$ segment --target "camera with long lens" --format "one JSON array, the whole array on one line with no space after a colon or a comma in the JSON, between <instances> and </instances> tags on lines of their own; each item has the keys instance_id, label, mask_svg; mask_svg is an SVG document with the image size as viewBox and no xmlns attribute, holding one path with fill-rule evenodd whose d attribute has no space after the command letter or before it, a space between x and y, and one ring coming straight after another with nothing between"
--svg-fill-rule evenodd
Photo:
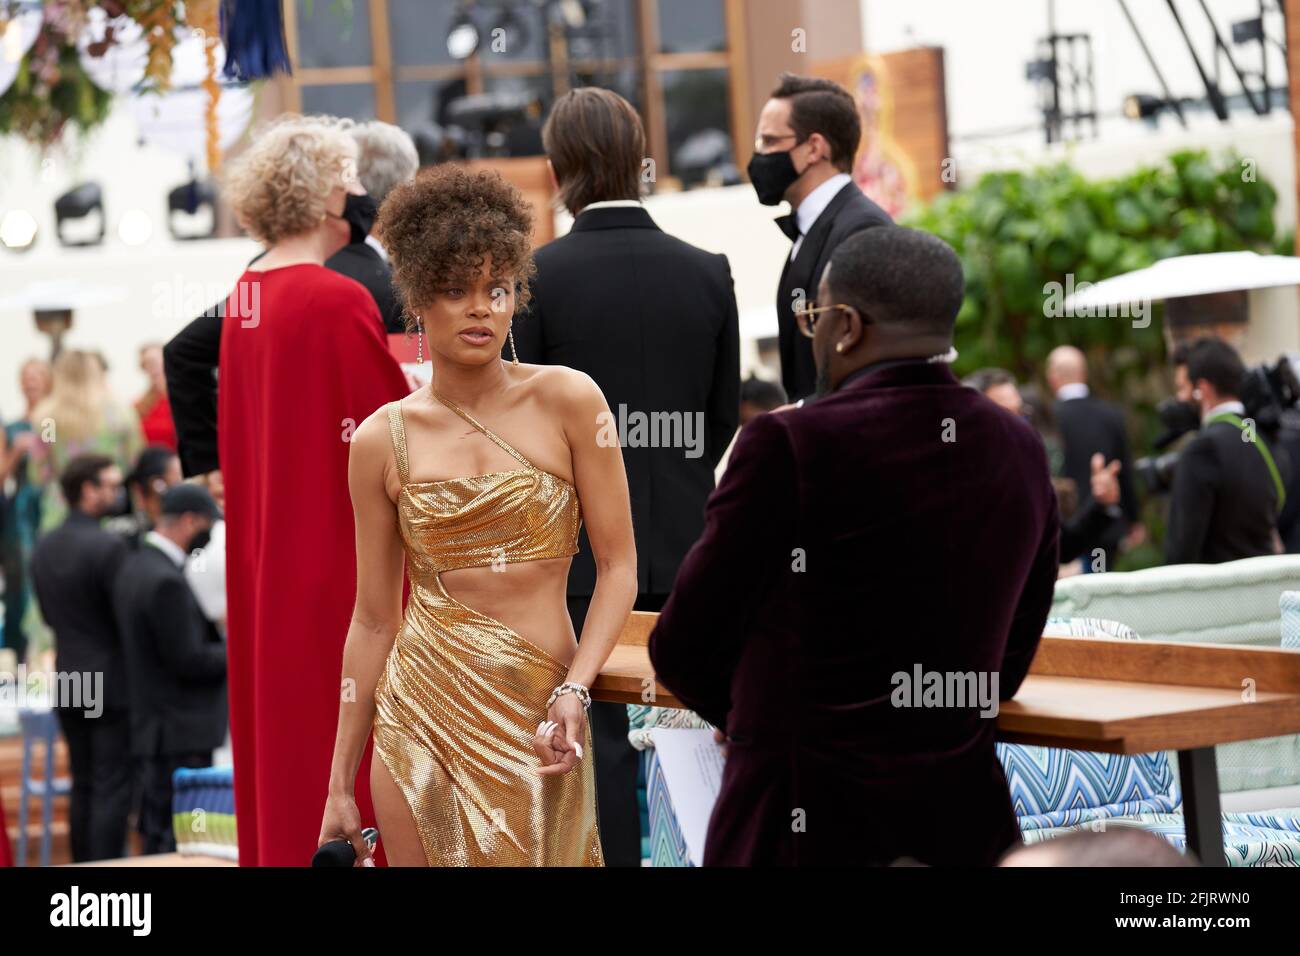
<instances>
[{"instance_id":1,"label":"camera with long lens","mask_svg":"<svg viewBox=\"0 0 1300 956\"><path fill-rule=\"evenodd\" d=\"M1295 409L1300 397L1300 383L1289 359L1283 355L1272 365L1262 364L1247 370L1239 390L1239 396L1248 417L1254 421L1258 432L1267 442L1274 443L1283 428L1300 428L1300 413ZM1164 451L1185 434L1200 429L1199 410L1193 405L1170 397L1157 404L1156 412L1164 430L1152 445L1157 454L1138 459L1133 466L1148 494L1155 495L1167 494L1171 490L1180 450Z\"/></svg>"}]
</instances>

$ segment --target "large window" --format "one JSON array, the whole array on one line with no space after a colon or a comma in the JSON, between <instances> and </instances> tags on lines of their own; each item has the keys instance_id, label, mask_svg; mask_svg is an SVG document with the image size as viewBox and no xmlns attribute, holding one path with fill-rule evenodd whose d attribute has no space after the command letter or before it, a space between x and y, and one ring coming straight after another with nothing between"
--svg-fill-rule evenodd
<instances>
[{"instance_id":1,"label":"large window","mask_svg":"<svg viewBox=\"0 0 1300 956\"><path fill-rule=\"evenodd\" d=\"M554 99L575 86L598 85L617 90L642 112L660 186L735 180L735 118L739 83L728 26L740 22L739 0L294 0L286 5L288 36L299 108L362 119L378 118L404 126L435 155L525 155L540 151L540 126Z\"/></svg>"}]
</instances>

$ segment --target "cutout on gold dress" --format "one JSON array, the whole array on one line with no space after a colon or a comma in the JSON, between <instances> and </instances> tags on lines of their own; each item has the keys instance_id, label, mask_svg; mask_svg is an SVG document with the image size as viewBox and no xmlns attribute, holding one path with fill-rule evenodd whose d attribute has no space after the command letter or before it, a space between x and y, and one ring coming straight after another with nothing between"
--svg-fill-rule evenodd
<instances>
[{"instance_id":1,"label":"cutout on gold dress","mask_svg":"<svg viewBox=\"0 0 1300 956\"><path fill-rule=\"evenodd\" d=\"M586 757L569 774L538 776L541 761L530 745L538 724L546 718L548 694L566 679L567 667L505 625L453 599L443 586L440 573L456 569L570 556L576 553L581 517L577 492L569 482L542 470L467 413L435 392L436 397L521 463L520 469L430 482L410 482L404 423L400 401L386 406L400 481L398 512L410 587L404 620L375 691L374 748L407 799L430 866L604 866L597 824L590 730L583 744Z\"/></svg>"}]
</instances>

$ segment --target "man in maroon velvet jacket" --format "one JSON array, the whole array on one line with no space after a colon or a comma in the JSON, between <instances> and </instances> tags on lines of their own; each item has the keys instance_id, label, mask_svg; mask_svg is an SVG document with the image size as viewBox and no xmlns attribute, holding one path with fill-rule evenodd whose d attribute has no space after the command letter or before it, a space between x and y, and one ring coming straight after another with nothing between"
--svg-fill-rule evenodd
<instances>
[{"instance_id":1,"label":"man in maroon velvet jacket","mask_svg":"<svg viewBox=\"0 0 1300 956\"><path fill-rule=\"evenodd\" d=\"M948 350L964 287L960 263L945 242L915 230L883 225L848 238L835 252L818 289L819 309L800 321L813 326L819 397L803 406L761 415L743 429L721 482L707 503L705 532L686 557L649 643L657 677L689 706L728 735L724 779L708 830L704 865L873 865L908 856L926 864L990 865L1020 837L1004 776L994 751L996 701L1013 697L1029 668L1051 603L1057 568L1058 515L1043 445L1028 425L955 379L946 364L926 360Z\"/></svg>"}]
</instances>

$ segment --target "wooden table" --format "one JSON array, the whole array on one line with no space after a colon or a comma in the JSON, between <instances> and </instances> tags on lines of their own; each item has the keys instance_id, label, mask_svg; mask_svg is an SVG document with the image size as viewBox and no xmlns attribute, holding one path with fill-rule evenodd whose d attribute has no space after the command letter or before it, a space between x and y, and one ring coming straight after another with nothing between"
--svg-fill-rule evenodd
<instances>
[{"instance_id":1,"label":"wooden table","mask_svg":"<svg viewBox=\"0 0 1300 956\"><path fill-rule=\"evenodd\" d=\"M1108 638L1043 637L1027 678L1014 699L1002 703L997 719L999 741L1131 755L1167 750L1177 751L1188 846L1206 866L1224 866L1220 798L1214 749L1217 744L1300 733L1300 651L1220 645L1119 640ZM593 699L681 708L683 704L655 680L645 644L657 615L634 611L615 649L592 688Z\"/></svg>"}]
</instances>

